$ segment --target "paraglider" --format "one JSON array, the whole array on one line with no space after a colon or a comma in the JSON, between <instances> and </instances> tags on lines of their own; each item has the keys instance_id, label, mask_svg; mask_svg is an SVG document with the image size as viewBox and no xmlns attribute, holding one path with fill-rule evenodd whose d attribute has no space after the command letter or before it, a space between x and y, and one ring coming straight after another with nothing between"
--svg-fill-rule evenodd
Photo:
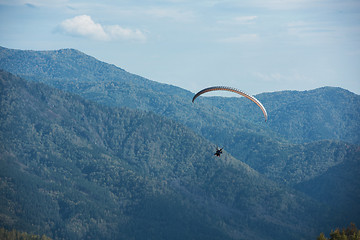
<instances>
[{"instance_id":1,"label":"paraglider","mask_svg":"<svg viewBox=\"0 0 360 240\"><path fill-rule=\"evenodd\" d=\"M233 92L241 95L247 98L255 103L262 111L265 118L265 122L266 122L268 117L267 112L265 108L261 103L261 102L254 97L242 91L235 88L223 86L216 86L212 87L206 88L196 93L192 100L192 102L199 96L203 94L208 92L221 90Z\"/></svg>"}]
</instances>

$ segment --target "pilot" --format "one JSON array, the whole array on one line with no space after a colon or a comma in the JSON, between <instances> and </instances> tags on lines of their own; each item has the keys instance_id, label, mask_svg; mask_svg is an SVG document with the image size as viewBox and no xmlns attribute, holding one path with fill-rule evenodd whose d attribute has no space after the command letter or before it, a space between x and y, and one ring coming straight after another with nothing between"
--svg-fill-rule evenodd
<instances>
[{"instance_id":1,"label":"pilot","mask_svg":"<svg viewBox=\"0 0 360 240\"><path fill-rule=\"evenodd\" d=\"M222 153L222 148L219 149L217 146L216 152L213 154L216 155L217 157L221 157L220 156Z\"/></svg>"}]
</instances>

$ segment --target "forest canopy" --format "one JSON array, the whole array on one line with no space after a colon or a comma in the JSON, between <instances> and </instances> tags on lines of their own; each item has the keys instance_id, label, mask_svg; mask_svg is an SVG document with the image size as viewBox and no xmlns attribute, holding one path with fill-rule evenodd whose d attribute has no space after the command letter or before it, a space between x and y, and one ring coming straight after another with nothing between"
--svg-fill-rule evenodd
<instances>
[{"instance_id":1,"label":"forest canopy","mask_svg":"<svg viewBox=\"0 0 360 240\"><path fill-rule=\"evenodd\" d=\"M326 238L324 234L325 233L321 233L317 240L360 240L360 229L359 231L354 223L351 223L350 226L345 229L340 230L339 228L338 228L330 233L330 238Z\"/></svg>"}]
</instances>

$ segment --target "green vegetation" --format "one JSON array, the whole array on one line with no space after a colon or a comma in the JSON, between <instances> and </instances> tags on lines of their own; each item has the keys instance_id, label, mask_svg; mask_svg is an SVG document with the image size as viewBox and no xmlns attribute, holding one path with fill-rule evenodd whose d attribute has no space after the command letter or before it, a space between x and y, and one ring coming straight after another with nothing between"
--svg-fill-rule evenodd
<instances>
[{"instance_id":1,"label":"green vegetation","mask_svg":"<svg viewBox=\"0 0 360 240\"><path fill-rule=\"evenodd\" d=\"M0 239L5 240L51 240L51 238L49 238L44 235L40 237L39 235L29 234L24 232L20 232L14 229L14 230L9 231L3 228L0 228Z\"/></svg>"},{"instance_id":2,"label":"green vegetation","mask_svg":"<svg viewBox=\"0 0 360 240\"><path fill-rule=\"evenodd\" d=\"M8 49L0 47L0 68L29 80L45 83L59 89L78 94L85 98L105 105L126 107L151 111L184 124L212 141L216 140L210 130L217 127L222 123L231 129L242 130L251 128L255 131L271 138L278 136L294 143L302 143L328 139L360 144L360 127L357 123L360 116L360 96L343 89L327 87L309 91L286 91L271 93L264 93L256 96L268 110L269 116L269 124L264 124L261 112L253 103L243 98L223 98L215 97L199 98L199 103L191 104L193 93L174 86L158 83L127 72L113 65L99 61L92 57L73 49L66 49L54 51L25 51ZM219 136L229 139L229 135L225 133Z\"/></svg>"},{"instance_id":3,"label":"green vegetation","mask_svg":"<svg viewBox=\"0 0 360 240\"><path fill-rule=\"evenodd\" d=\"M322 207L304 196L268 180L246 165L226 153L219 159L212 156L215 146L182 125L160 117L152 113L101 106L41 84L26 82L3 71L0 78L1 99L0 138L2 142L0 164L1 193L0 226L45 234L53 238L77 239L92 238L111 239L115 238L142 239L147 235L157 239L218 239L255 238L279 239L296 238L303 228L310 234L316 231L317 219L309 220L314 213L321 214Z\"/></svg>"},{"instance_id":4,"label":"green vegetation","mask_svg":"<svg viewBox=\"0 0 360 240\"><path fill-rule=\"evenodd\" d=\"M352 223L350 226L345 229L340 230L339 228L338 228L330 233L330 238L326 238L324 234L322 232L320 235L317 239L318 240L360 240L360 230L357 229L356 225Z\"/></svg>"},{"instance_id":5,"label":"green vegetation","mask_svg":"<svg viewBox=\"0 0 360 240\"><path fill-rule=\"evenodd\" d=\"M255 96L262 102L269 112L269 118L268 125L270 129L280 136L293 143L304 143L325 140L330 140L344 141L350 143L360 144L360 139L359 135L354 133L360 132L360 127L355 120L360 118L360 96L343 89L334 87L324 87L308 91L285 91L269 93L263 93ZM261 120L261 114L259 115L258 109L254 108L252 103L242 98L226 98L219 101L219 98L207 98L206 102L211 105L220 108L230 114L241 115L246 112L246 118L250 118L253 122Z\"/></svg>"},{"instance_id":6,"label":"green vegetation","mask_svg":"<svg viewBox=\"0 0 360 240\"><path fill-rule=\"evenodd\" d=\"M225 146L225 150L235 157L273 180L292 185L311 179L324 173L330 168L344 161L348 152L348 146L342 142L360 144L360 126L358 122L360 118L360 96L339 88L333 88L327 87L305 92L289 91L259 94L257 97L269 111L269 122L265 124L260 110L251 102L243 98L223 98L217 97L199 98L195 104L191 103L192 93L173 86L157 83L125 71L115 66L99 61L76 50L68 49L53 51L25 51L0 48L0 68L33 81L42 82L60 89L78 94L86 99L110 106L124 107L150 111L183 124L210 141L220 146ZM313 148L314 152L307 155L303 154L305 148ZM267 161L263 161L263 154L267 154ZM311 143L303 147L302 143ZM291 147L288 143L297 144ZM317 155L314 160L313 154ZM280 160L279 155L283 156Z\"/></svg>"},{"instance_id":7,"label":"green vegetation","mask_svg":"<svg viewBox=\"0 0 360 240\"><path fill-rule=\"evenodd\" d=\"M351 221L358 222L360 214L359 198L360 180L357 176L360 169L359 133L360 97L340 88L324 88L302 92L293 91L261 94L256 97L268 108L270 119L266 125L257 107L241 98L199 98L196 104L191 103L192 93L175 87L150 81L95 59L75 50L43 51L23 51L0 48L0 68L41 84L24 81L4 71L0 73L0 226L62 239L142 239L146 236L158 239L310 239L323 229L329 229ZM212 156L216 145L225 147L225 154L219 159ZM50 85L66 92L45 86Z\"/></svg>"}]
</instances>

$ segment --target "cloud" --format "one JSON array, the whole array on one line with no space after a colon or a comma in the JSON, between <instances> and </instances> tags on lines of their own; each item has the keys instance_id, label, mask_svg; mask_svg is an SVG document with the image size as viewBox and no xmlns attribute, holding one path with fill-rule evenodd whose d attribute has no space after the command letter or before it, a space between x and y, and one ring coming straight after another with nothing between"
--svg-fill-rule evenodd
<instances>
[{"instance_id":1,"label":"cloud","mask_svg":"<svg viewBox=\"0 0 360 240\"><path fill-rule=\"evenodd\" d=\"M127 28L124 28L118 25L103 26L100 24L93 21L90 16L86 15L81 15L73 18L64 20L59 26L59 30L63 33L73 36L80 37L90 38L96 40L103 41L126 40L130 40L145 41L146 37L144 33L139 30L135 30Z\"/></svg>"},{"instance_id":2,"label":"cloud","mask_svg":"<svg viewBox=\"0 0 360 240\"><path fill-rule=\"evenodd\" d=\"M80 15L82 16L77 16L71 19L68 19L64 21L60 24L60 28L66 33L72 36L76 36L89 37L96 40L110 40L109 36L105 32L103 28L100 24L95 23L91 18L90 16L84 15Z\"/></svg>"},{"instance_id":3,"label":"cloud","mask_svg":"<svg viewBox=\"0 0 360 240\"><path fill-rule=\"evenodd\" d=\"M111 26L106 26L105 29L106 33L110 36L111 39L115 39L134 40L139 40L144 41L147 39L146 38L145 34L141 31L137 29L133 30L128 28L124 28L117 25L113 25Z\"/></svg>"},{"instance_id":4,"label":"cloud","mask_svg":"<svg viewBox=\"0 0 360 240\"><path fill-rule=\"evenodd\" d=\"M233 20L235 20L235 23L240 24L249 24L253 22L253 20L254 20L258 17L256 16L239 16L241 17L237 17Z\"/></svg>"}]
</instances>

